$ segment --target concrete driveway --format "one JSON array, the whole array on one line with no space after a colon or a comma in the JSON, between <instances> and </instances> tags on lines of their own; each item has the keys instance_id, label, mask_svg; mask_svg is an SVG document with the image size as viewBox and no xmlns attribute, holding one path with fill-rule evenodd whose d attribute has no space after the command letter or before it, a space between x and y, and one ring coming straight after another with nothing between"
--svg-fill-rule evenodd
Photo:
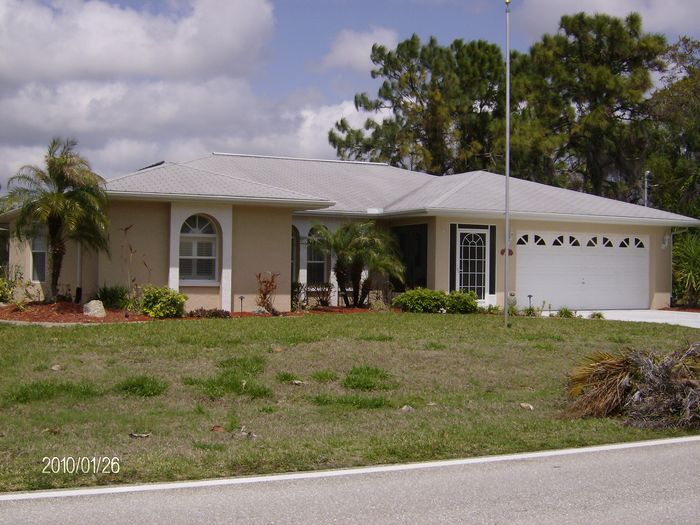
<instances>
[{"instance_id":1,"label":"concrete driveway","mask_svg":"<svg viewBox=\"0 0 700 525\"><path fill-rule=\"evenodd\" d=\"M637 322L660 323L677 325L700 329L700 313L692 312L684 312L664 310L603 310L602 312L606 320L631 321ZM588 318L592 311L579 311L578 314Z\"/></svg>"}]
</instances>

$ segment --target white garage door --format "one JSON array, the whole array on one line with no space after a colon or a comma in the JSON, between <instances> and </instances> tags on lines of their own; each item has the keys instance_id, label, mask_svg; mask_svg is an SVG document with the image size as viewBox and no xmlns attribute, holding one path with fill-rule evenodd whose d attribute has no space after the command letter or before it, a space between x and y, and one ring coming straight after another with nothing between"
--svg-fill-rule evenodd
<instances>
[{"instance_id":1,"label":"white garage door","mask_svg":"<svg viewBox=\"0 0 700 525\"><path fill-rule=\"evenodd\" d=\"M551 232L518 232L516 244L516 299L519 307L527 306L531 295L532 305L538 307L551 305L554 310L566 306L572 309L649 309L649 238L643 235L618 235Z\"/></svg>"}]
</instances>

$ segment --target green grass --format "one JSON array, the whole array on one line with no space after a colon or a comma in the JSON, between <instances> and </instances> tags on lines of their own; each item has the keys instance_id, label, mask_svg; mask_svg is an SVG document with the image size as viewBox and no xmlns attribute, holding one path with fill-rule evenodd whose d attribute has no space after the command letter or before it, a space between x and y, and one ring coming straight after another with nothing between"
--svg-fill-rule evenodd
<instances>
[{"instance_id":1,"label":"green grass","mask_svg":"<svg viewBox=\"0 0 700 525\"><path fill-rule=\"evenodd\" d=\"M167 390L169 385L167 381L155 377L140 375L128 378L116 385L116 390L122 393L129 395L145 397L151 397L161 395Z\"/></svg>"},{"instance_id":2,"label":"green grass","mask_svg":"<svg viewBox=\"0 0 700 525\"><path fill-rule=\"evenodd\" d=\"M93 384L87 381L73 382L64 382L37 380L29 382L17 384L9 389L4 396L5 401L9 404L16 403L26 403L49 400L59 397L66 397L70 399L85 399L99 396L101 393Z\"/></svg>"},{"instance_id":3,"label":"green grass","mask_svg":"<svg viewBox=\"0 0 700 525\"><path fill-rule=\"evenodd\" d=\"M674 326L579 319L513 318L511 330L504 330L501 317L485 315L431 315L383 313L351 316L313 315L298 317L155 322L146 324L58 328L0 326L0 491L205 478L509 453L683 435L681 431L640 430L624 426L618 418L574 420L566 417L565 373L593 350L616 352L622 347L662 351L675 350L700 339L699 330ZM42 475L41 458L45 456L118 456L122 470L114 475ZM169 384L159 396L127 395L118 387L140 375ZM278 377L305 379L299 386L279 381ZM150 433L147 439L132 439L129 433ZM520 409L519 403L532 403L534 411ZM257 437L252 440L240 431L242 426ZM399 410L406 403L416 409L407 413Z\"/></svg>"},{"instance_id":4,"label":"green grass","mask_svg":"<svg viewBox=\"0 0 700 525\"><path fill-rule=\"evenodd\" d=\"M343 387L354 390L387 390L397 387L390 379L390 375L387 371L380 368L368 366L355 366L350 369L343 382Z\"/></svg>"},{"instance_id":5,"label":"green grass","mask_svg":"<svg viewBox=\"0 0 700 525\"><path fill-rule=\"evenodd\" d=\"M276 374L276 378L279 383L290 383L294 381L298 381L299 377L294 374L290 372L281 371Z\"/></svg>"},{"instance_id":6,"label":"green grass","mask_svg":"<svg viewBox=\"0 0 700 525\"><path fill-rule=\"evenodd\" d=\"M332 370L319 370L312 373L311 376L314 381L321 383L330 383L339 380L339 374Z\"/></svg>"}]
</instances>

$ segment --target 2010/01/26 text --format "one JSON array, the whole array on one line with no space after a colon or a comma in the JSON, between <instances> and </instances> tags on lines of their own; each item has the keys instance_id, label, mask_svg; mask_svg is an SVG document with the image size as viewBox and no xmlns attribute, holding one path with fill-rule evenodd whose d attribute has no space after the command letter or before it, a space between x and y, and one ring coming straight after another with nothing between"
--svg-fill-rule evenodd
<instances>
[{"instance_id":1,"label":"2010/01/26 text","mask_svg":"<svg viewBox=\"0 0 700 525\"><path fill-rule=\"evenodd\" d=\"M117 474L120 470L120 459L117 457L99 456L87 457L74 457L70 456L58 457L57 456L51 457L46 456L42 458L43 467L42 474Z\"/></svg>"}]
</instances>

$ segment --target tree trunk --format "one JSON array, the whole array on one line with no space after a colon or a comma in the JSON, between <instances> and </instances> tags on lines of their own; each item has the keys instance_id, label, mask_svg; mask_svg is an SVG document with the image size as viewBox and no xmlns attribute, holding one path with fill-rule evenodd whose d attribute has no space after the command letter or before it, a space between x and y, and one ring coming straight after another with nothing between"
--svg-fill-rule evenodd
<instances>
[{"instance_id":1,"label":"tree trunk","mask_svg":"<svg viewBox=\"0 0 700 525\"><path fill-rule=\"evenodd\" d=\"M361 289L362 279L362 272L364 268L363 261L356 259L352 261L350 271L350 277L353 289L352 294L352 307L359 307L359 302Z\"/></svg>"},{"instance_id":2,"label":"tree trunk","mask_svg":"<svg viewBox=\"0 0 700 525\"><path fill-rule=\"evenodd\" d=\"M350 303L347 292L348 276L347 268L345 264L338 261L336 262L334 270L335 270L337 285L338 283L339 292L344 302L346 307L350 307Z\"/></svg>"},{"instance_id":3,"label":"tree trunk","mask_svg":"<svg viewBox=\"0 0 700 525\"><path fill-rule=\"evenodd\" d=\"M61 273L62 263L66 250L64 241L61 235L61 226L60 221L49 219L48 223L49 263L51 272L50 289L50 297L46 298L50 302L54 302L58 294L58 281Z\"/></svg>"}]
</instances>

